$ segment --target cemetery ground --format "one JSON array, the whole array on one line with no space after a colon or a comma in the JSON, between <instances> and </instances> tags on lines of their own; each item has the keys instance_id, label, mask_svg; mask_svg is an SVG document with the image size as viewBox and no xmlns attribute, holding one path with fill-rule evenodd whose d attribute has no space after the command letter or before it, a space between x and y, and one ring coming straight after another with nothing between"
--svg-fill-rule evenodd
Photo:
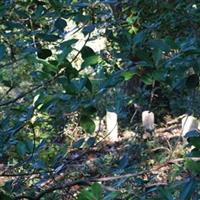
<instances>
[{"instance_id":1,"label":"cemetery ground","mask_svg":"<svg viewBox=\"0 0 200 200\"><path fill-rule=\"evenodd\" d=\"M119 133L120 137L118 141L114 142L110 141L105 135L105 129L97 133L95 137L86 138L78 127L74 129L73 135L67 135L67 130L65 136L59 136L54 139L54 143L64 147L66 139L70 141L68 149L65 157L60 164L48 178L44 178L36 171L33 173L17 174L15 177L15 167L10 167L3 162L1 164L0 184L2 184L6 181L11 180L17 180L15 181L30 179L36 180L40 178L37 186L41 188L35 197L21 195L15 199L41 199L45 196L45 199L52 199L52 195L55 191L60 192L63 199L79 199L78 195L81 190L83 194L86 189L83 189L100 182L104 190L107 195L108 199L141 199L142 196L145 199L161 199L161 195L165 195L164 188L168 190L179 188L185 181L190 172L184 166L184 160L186 145L181 136L181 118L177 118L173 119L169 116L164 119L162 123L156 126L155 131L150 135L145 132L140 123L134 122L132 127L128 130L124 130L123 128L119 128Z\"/></svg>"}]
</instances>

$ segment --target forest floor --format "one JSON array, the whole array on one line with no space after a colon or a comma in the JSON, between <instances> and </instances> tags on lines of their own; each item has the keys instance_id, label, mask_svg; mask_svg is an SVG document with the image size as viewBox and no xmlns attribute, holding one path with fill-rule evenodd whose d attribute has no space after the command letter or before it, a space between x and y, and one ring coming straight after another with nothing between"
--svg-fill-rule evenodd
<instances>
[{"instance_id":1,"label":"forest floor","mask_svg":"<svg viewBox=\"0 0 200 200\"><path fill-rule=\"evenodd\" d=\"M181 123L179 118L174 119L167 117L166 122L157 127L151 137L146 137L144 132L141 129L139 134L132 131L124 130L120 132L121 137L118 142L113 142L103 139L99 141L94 145L90 147L78 148L70 148L62 164L55 169L57 175L55 175L53 179L50 179L43 184L44 188L51 187L58 183L68 184L69 182L73 184L69 191L67 199L74 199L74 195L85 185L89 185L95 182L100 182L103 184L105 191L112 192L120 195L113 199L141 199L141 195L146 199L156 199L155 192L166 186L170 183L173 188L179 186L187 175L188 171L183 168L184 157L186 150L185 143L180 136L181 134ZM0 176L0 184L3 184L9 177ZM1 171L5 170L5 164L0 166Z\"/></svg>"},{"instance_id":2,"label":"forest floor","mask_svg":"<svg viewBox=\"0 0 200 200\"><path fill-rule=\"evenodd\" d=\"M141 129L138 134L132 131L124 130L120 133L121 137L118 142L112 142L108 140L102 140L92 147L88 148L82 148L70 151L65 162L69 164L66 168L66 173L76 174L75 180L84 180L88 183L97 182L103 183L105 191L120 192L120 197L114 199L140 199L143 194L145 199L156 199L155 192L161 188L166 186L170 183L173 188L182 184L188 172L183 167L184 157L186 150L186 143L181 136L181 121L179 118L173 119L170 117L166 117L166 122L157 127L151 137L148 137ZM72 187L72 192L81 189L77 183L76 187Z\"/></svg>"}]
</instances>

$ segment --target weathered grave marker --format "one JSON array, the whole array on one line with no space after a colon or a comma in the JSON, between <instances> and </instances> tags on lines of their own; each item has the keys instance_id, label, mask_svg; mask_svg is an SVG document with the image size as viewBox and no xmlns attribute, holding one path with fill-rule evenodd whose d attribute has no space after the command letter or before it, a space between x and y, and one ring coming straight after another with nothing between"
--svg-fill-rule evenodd
<instances>
[{"instance_id":1,"label":"weathered grave marker","mask_svg":"<svg viewBox=\"0 0 200 200\"><path fill-rule=\"evenodd\" d=\"M155 126L154 128L154 119L155 121L154 117L154 113L147 110L148 111L143 111L142 114L142 125L145 131L150 131L150 132L154 130Z\"/></svg>"},{"instance_id":2,"label":"weathered grave marker","mask_svg":"<svg viewBox=\"0 0 200 200\"><path fill-rule=\"evenodd\" d=\"M190 116L186 115L186 116L182 118L182 134L183 138L185 136L187 132L194 130L197 130L199 125L199 123L198 119L192 116Z\"/></svg>"},{"instance_id":3,"label":"weathered grave marker","mask_svg":"<svg viewBox=\"0 0 200 200\"><path fill-rule=\"evenodd\" d=\"M107 134L109 134L108 136L110 140L114 142L114 141L118 141L118 130L117 113L108 111L106 113L106 120Z\"/></svg>"}]
</instances>

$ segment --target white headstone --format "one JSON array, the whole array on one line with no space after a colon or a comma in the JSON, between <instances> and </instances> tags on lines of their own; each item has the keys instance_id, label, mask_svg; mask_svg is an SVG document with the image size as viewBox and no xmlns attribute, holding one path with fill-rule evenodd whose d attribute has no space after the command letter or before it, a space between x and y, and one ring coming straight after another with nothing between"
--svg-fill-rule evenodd
<instances>
[{"instance_id":1,"label":"white headstone","mask_svg":"<svg viewBox=\"0 0 200 200\"><path fill-rule=\"evenodd\" d=\"M143 111L142 114L142 124L144 129L148 131L153 131L154 129L154 113L149 111Z\"/></svg>"},{"instance_id":2,"label":"white headstone","mask_svg":"<svg viewBox=\"0 0 200 200\"><path fill-rule=\"evenodd\" d=\"M114 141L118 141L118 126L117 117L117 113L113 112L111 112L107 111L106 114L106 119L107 133L110 140L114 142Z\"/></svg>"},{"instance_id":3,"label":"white headstone","mask_svg":"<svg viewBox=\"0 0 200 200\"><path fill-rule=\"evenodd\" d=\"M198 118L196 118L192 116L187 116L189 115L185 116L182 120L182 136L184 137L187 132L198 129L198 125L199 123L197 119Z\"/></svg>"}]
</instances>

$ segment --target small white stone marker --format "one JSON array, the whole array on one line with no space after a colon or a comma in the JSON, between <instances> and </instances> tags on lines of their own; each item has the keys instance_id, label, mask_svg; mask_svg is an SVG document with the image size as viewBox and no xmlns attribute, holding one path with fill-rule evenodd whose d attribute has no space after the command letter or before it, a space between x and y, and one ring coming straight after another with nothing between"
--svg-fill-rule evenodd
<instances>
[{"instance_id":1,"label":"small white stone marker","mask_svg":"<svg viewBox=\"0 0 200 200\"><path fill-rule=\"evenodd\" d=\"M117 113L108 111L106 113L106 120L107 134L109 134L108 136L110 140L114 142L117 141L118 141L118 130Z\"/></svg>"},{"instance_id":2,"label":"small white stone marker","mask_svg":"<svg viewBox=\"0 0 200 200\"><path fill-rule=\"evenodd\" d=\"M182 120L182 134L183 138L186 134L186 133L193 130L197 130L198 128L199 123L197 119L198 118L194 118L196 117L186 115Z\"/></svg>"},{"instance_id":3,"label":"small white stone marker","mask_svg":"<svg viewBox=\"0 0 200 200\"><path fill-rule=\"evenodd\" d=\"M142 124L145 130L148 131L153 131L154 129L154 113L147 110L148 111L143 111L142 114Z\"/></svg>"}]
</instances>

